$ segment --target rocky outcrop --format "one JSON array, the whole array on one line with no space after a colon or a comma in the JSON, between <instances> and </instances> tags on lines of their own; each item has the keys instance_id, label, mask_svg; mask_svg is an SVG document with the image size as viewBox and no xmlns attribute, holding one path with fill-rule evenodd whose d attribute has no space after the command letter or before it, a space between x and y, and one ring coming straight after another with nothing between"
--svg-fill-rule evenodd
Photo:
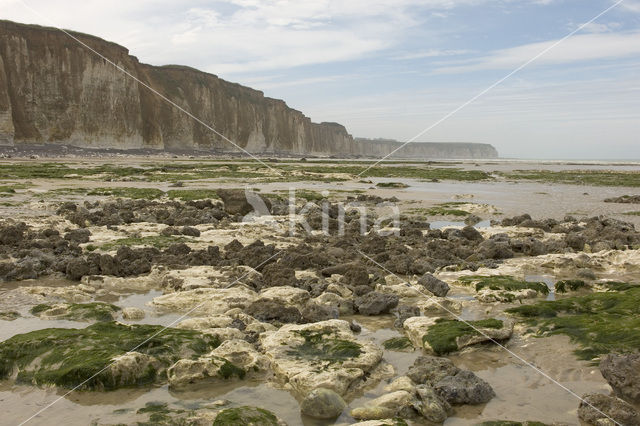
<instances>
[{"instance_id":1,"label":"rocky outcrop","mask_svg":"<svg viewBox=\"0 0 640 426\"><path fill-rule=\"evenodd\" d=\"M130 77L58 29L0 21L0 145L31 146L38 144L70 145L88 148L230 151L246 150L255 153L267 153L357 156L382 156L390 151L388 143L362 143L354 140L343 125L335 123L314 123L302 113L288 107L284 101L265 97L262 92L223 80L214 75L183 66L171 65L158 67L140 63L126 48L93 36L73 32L73 36L125 70L143 84ZM496 156L494 148L471 144L461 146L412 144L398 152L402 155L436 157L454 156L471 158ZM146 84L180 107L216 129L215 133L148 89ZM224 139L233 140L237 147Z\"/></svg>"}]
</instances>

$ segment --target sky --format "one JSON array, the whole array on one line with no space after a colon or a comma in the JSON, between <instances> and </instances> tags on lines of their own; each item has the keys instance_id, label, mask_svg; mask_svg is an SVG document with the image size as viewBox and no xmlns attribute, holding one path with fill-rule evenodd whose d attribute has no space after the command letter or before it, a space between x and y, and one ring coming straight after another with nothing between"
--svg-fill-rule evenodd
<instances>
[{"instance_id":1,"label":"sky","mask_svg":"<svg viewBox=\"0 0 640 426\"><path fill-rule=\"evenodd\" d=\"M188 65L263 91L266 96L282 99L317 122L340 122L353 136L407 141L431 126L417 141L492 143L503 157L549 159L640 159L640 0L626 0L564 41L556 43L615 3L611 0L180 0L74 0L53 2L49 0L0 0L0 19L55 26L93 34L125 46L143 62L156 65L173 64ZM545 54L515 73L509 74L547 49ZM462 105L466 106L435 126L441 119ZM483 95L467 105L478 93Z\"/></svg>"}]
</instances>

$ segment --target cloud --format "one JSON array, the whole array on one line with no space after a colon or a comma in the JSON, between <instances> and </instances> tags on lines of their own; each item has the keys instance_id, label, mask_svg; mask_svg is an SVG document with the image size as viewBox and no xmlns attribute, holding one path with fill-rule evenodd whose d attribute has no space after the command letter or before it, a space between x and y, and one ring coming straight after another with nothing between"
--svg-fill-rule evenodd
<instances>
[{"instance_id":1,"label":"cloud","mask_svg":"<svg viewBox=\"0 0 640 426\"><path fill-rule=\"evenodd\" d=\"M248 73L349 60L367 57L401 43L408 30L420 26L433 17L466 6L505 4L516 2L529 3L536 0L261 0L187 0L179 2L167 0L114 0L107 2L100 0L66 0L64 8L48 0L28 0L28 4L48 20L33 14L18 0L0 0L3 18L24 22L59 26L96 35L123 45L142 60L153 64L182 63L214 73Z\"/></svg>"},{"instance_id":2,"label":"cloud","mask_svg":"<svg viewBox=\"0 0 640 426\"><path fill-rule=\"evenodd\" d=\"M428 49L430 50L408 53L395 56L390 59L397 60L410 60L428 58L448 56L456 56L470 53L470 50L460 49L443 50L441 49Z\"/></svg>"},{"instance_id":3,"label":"cloud","mask_svg":"<svg viewBox=\"0 0 640 426\"><path fill-rule=\"evenodd\" d=\"M575 35L550 50L529 66L565 64L585 61L621 58L640 55L640 31L632 31L634 32L589 34ZM495 51L487 55L462 62L445 64L437 69L435 73L441 74L471 72L486 70L514 69L526 62L558 41L557 39L544 42L533 43Z\"/></svg>"}]
</instances>

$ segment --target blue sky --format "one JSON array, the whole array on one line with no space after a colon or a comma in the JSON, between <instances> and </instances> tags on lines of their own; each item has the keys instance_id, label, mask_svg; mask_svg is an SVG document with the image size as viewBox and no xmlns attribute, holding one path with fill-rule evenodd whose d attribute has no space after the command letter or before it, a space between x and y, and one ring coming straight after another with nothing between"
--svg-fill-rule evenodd
<instances>
[{"instance_id":1,"label":"blue sky","mask_svg":"<svg viewBox=\"0 0 640 426\"><path fill-rule=\"evenodd\" d=\"M155 64L182 63L264 91L267 96L281 98L316 121L342 122L354 136L409 139L502 77L613 4L614 0L312 0L225 0L221 1L117 0L109 2L94 0L55 2L40 0L23 0L39 13L35 15L18 0L0 0L0 17L25 22L59 26L94 34L126 46L143 62ZM626 1L419 139L423 141L460 141L493 143L503 156L529 158L640 159L640 0Z\"/></svg>"}]
</instances>

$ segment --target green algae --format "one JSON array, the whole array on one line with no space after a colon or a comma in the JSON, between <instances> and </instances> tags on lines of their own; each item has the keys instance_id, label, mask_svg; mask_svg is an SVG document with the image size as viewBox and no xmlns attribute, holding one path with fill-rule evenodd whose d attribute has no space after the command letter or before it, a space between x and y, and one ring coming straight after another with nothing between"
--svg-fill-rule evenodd
<instances>
[{"instance_id":1,"label":"green algae","mask_svg":"<svg viewBox=\"0 0 640 426\"><path fill-rule=\"evenodd\" d=\"M569 291L576 291L582 288L586 287L586 283L582 280L573 279L571 280L562 280L557 282L554 287L556 293L566 293Z\"/></svg>"},{"instance_id":2,"label":"green algae","mask_svg":"<svg viewBox=\"0 0 640 426\"><path fill-rule=\"evenodd\" d=\"M474 286L475 290L478 291L485 289L508 291L517 291L529 289L532 289L545 295L549 293L549 289L547 285L541 282L530 282L522 280L518 280L511 276L503 275L498 275L496 276L465 276L458 279L458 282L467 286Z\"/></svg>"},{"instance_id":3,"label":"green algae","mask_svg":"<svg viewBox=\"0 0 640 426\"><path fill-rule=\"evenodd\" d=\"M616 283L615 287L623 290L592 293L587 295L563 298L553 301L544 301L529 305L525 305L509 309L506 311L522 318L525 323L534 328L537 336L566 335L581 347L574 352L580 359L591 360L612 351L623 352L637 351L640 347L640 287L629 285L625 288L621 283Z\"/></svg>"},{"instance_id":4,"label":"green algae","mask_svg":"<svg viewBox=\"0 0 640 426\"><path fill-rule=\"evenodd\" d=\"M190 201L210 199L219 199L216 190L212 189L188 189L184 190L169 190L166 195L171 199L179 199L185 201Z\"/></svg>"},{"instance_id":5,"label":"green algae","mask_svg":"<svg viewBox=\"0 0 640 426\"><path fill-rule=\"evenodd\" d=\"M111 304L99 302L91 302L93 303L75 304L66 305L64 310L65 311L58 315L54 314L52 316L56 319L60 319L80 321L89 321L93 320L98 321L110 321L114 320L114 315L122 309L119 307ZM39 304L30 309L30 313L38 316L55 307L47 304Z\"/></svg>"},{"instance_id":6,"label":"green algae","mask_svg":"<svg viewBox=\"0 0 640 426\"><path fill-rule=\"evenodd\" d=\"M332 333L331 329L318 330L320 331L305 330L293 331L297 334L304 338L304 342L288 351L290 355L300 358L311 359L332 363L338 363L361 356L362 351L361 346L357 343L352 341L330 337Z\"/></svg>"},{"instance_id":7,"label":"green algae","mask_svg":"<svg viewBox=\"0 0 640 426\"><path fill-rule=\"evenodd\" d=\"M394 337L383 342L383 347L388 350L392 350L401 351L414 348L411 342L407 337Z\"/></svg>"},{"instance_id":8,"label":"green algae","mask_svg":"<svg viewBox=\"0 0 640 426\"><path fill-rule=\"evenodd\" d=\"M407 188L410 186L406 184L399 182L380 182L376 184L377 187L382 188L393 188L400 189Z\"/></svg>"},{"instance_id":9,"label":"green algae","mask_svg":"<svg viewBox=\"0 0 640 426\"><path fill-rule=\"evenodd\" d=\"M436 355L444 355L458 350L457 338L464 336L481 334L476 329L488 328L499 329L503 327L503 321L496 319L489 319L465 322L457 320L441 319L436 320L435 324L429 328L427 332L423 337L423 343L428 343Z\"/></svg>"},{"instance_id":10,"label":"green algae","mask_svg":"<svg viewBox=\"0 0 640 426\"><path fill-rule=\"evenodd\" d=\"M164 191L154 188L121 187L117 188L99 188L93 189L87 192L87 195L94 196L110 196L122 198L141 199L151 200L163 197L166 193Z\"/></svg>"},{"instance_id":11,"label":"green algae","mask_svg":"<svg viewBox=\"0 0 640 426\"><path fill-rule=\"evenodd\" d=\"M157 325L128 325L115 322L99 322L83 329L69 329L51 328L18 335L0 343L0 379L10 378L17 369L16 381L20 383L29 383L37 385L54 385L67 388L96 389L110 390L123 386L131 386L162 381L166 378L150 367L143 376L120 383L104 369L114 357L133 351L154 357L165 369L179 359L202 355L219 346L220 341L217 337L204 335L195 331L167 328Z\"/></svg>"},{"instance_id":12,"label":"green algae","mask_svg":"<svg viewBox=\"0 0 640 426\"><path fill-rule=\"evenodd\" d=\"M546 182L583 185L592 186L613 186L640 187L640 173L635 171L618 171L596 170L565 170L561 171L539 170L515 170L511 172L498 172L496 173L508 179L525 180L532 180Z\"/></svg>"},{"instance_id":13,"label":"green algae","mask_svg":"<svg viewBox=\"0 0 640 426\"><path fill-rule=\"evenodd\" d=\"M262 408L246 406L240 406L242 407L237 407L225 409L219 412L214 421L212 426L278 426L278 418L271 412Z\"/></svg>"}]
</instances>

